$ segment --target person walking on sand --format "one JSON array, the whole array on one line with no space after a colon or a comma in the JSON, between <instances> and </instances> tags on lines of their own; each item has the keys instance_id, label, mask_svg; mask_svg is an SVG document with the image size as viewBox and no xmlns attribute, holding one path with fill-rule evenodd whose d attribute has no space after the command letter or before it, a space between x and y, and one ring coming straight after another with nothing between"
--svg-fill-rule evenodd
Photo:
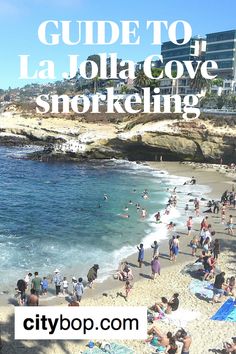
<instances>
[{"instance_id":1,"label":"person walking on sand","mask_svg":"<svg viewBox=\"0 0 236 354\"><path fill-rule=\"evenodd\" d=\"M208 223L208 216L206 216L202 221L200 227L201 231L203 229L207 230L209 226Z\"/></svg>"},{"instance_id":2,"label":"person walking on sand","mask_svg":"<svg viewBox=\"0 0 236 354\"><path fill-rule=\"evenodd\" d=\"M160 276L160 272L161 268L160 263L158 257L159 256L155 256L155 258L151 261L151 265L152 275L153 280L155 280L158 273Z\"/></svg>"},{"instance_id":3,"label":"person walking on sand","mask_svg":"<svg viewBox=\"0 0 236 354\"><path fill-rule=\"evenodd\" d=\"M233 217L231 214L229 217L229 220L227 226L228 234L232 236L234 235L233 226L234 228Z\"/></svg>"},{"instance_id":4,"label":"person walking on sand","mask_svg":"<svg viewBox=\"0 0 236 354\"><path fill-rule=\"evenodd\" d=\"M175 239L175 235L173 235L172 238L169 239L169 252L170 260L172 260L173 255L172 250L173 240Z\"/></svg>"},{"instance_id":5,"label":"person walking on sand","mask_svg":"<svg viewBox=\"0 0 236 354\"><path fill-rule=\"evenodd\" d=\"M197 248L199 243L198 238L197 236L194 236L190 243L191 248L192 252L192 256L196 256Z\"/></svg>"},{"instance_id":6,"label":"person walking on sand","mask_svg":"<svg viewBox=\"0 0 236 354\"><path fill-rule=\"evenodd\" d=\"M128 297L131 291L132 287L132 286L129 280L127 280L125 284L125 299L127 302L128 298Z\"/></svg>"},{"instance_id":7,"label":"person walking on sand","mask_svg":"<svg viewBox=\"0 0 236 354\"><path fill-rule=\"evenodd\" d=\"M93 283L97 278L97 273L99 269L99 265L98 264L94 264L94 266L90 268L90 269L87 275L88 283L88 285L91 289L93 285Z\"/></svg>"},{"instance_id":8,"label":"person walking on sand","mask_svg":"<svg viewBox=\"0 0 236 354\"><path fill-rule=\"evenodd\" d=\"M138 258L139 268L141 268L144 260L144 248L142 242L138 247L137 245L138 253Z\"/></svg>"},{"instance_id":9,"label":"person walking on sand","mask_svg":"<svg viewBox=\"0 0 236 354\"><path fill-rule=\"evenodd\" d=\"M221 223L224 224L225 224L225 220L226 208L226 204L224 203L221 208Z\"/></svg>"},{"instance_id":10,"label":"person walking on sand","mask_svg":"<svg viewBox=\"0 0 236 354\"><path fill-rule=\"evenodd\" d=\"M215 239L215 241L213 245L213 255L215 260L218 260L218 258L220 254L220 244L219 239Z\"/></svg>"},{"instance_id":11,"label":"person walking on sand","mask_svg":"<svg viewBox=\"0 0 236 354\"><path fill-rule=\"evenodd\" d=\"M193 226L193 219L191 215L187 221L187 226L188 234L186 235L190 236L191 234L191 233Z\"/></svg>"},{"instance_id":12,"label":"person walking on sand","mask_svg":"<svg viewBox=\"0 0 236 354\"><path fill-rule=\"evenodd\" d=\"M155 256L159 256L159 245L156 240L155 242L154 240L154 245L151 245L151 247L153 250L153 258L155 258Z\"/></svg>"},{"instance_id":13,"label":"person walking on sand","mask_svg":"<svg viewBox=\"0 0 236 354\"><path fill-rule=\"evenodd\" d=\"M177 257L179 253L179 240L180 236L178 235L173 239L172 246L172 256L170 260L172 261L176 261Z\"/></svg>"}]
</instances>

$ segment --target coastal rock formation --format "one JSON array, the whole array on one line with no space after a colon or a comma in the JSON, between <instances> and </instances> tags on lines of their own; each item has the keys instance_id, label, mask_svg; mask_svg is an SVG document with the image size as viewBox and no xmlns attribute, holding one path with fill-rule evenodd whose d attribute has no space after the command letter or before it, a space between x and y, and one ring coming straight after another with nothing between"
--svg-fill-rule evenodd
<instances>
[{"instance_id":1,"label":"coastal rock formation","mask_svg":"<svg viewBox=\"0 0 236 354\"><path fill-rule=\"evenodd\" d=\"M185 121L176 115L141 115L125 117L120 122L111 123L109 119L102 121L97 121L94 115L94 122L79 119L62 117L39 117L7 112L2 114L0 118L0 144L22 145L27 144L47 145L52 144L53 148L49 150L45 149L32 155L31 158L38 159L57 159L82 160L86 159L125 158L132 160L159 160L161 156L165 160L188 160L200 162L219 162L222 158L223 162L232 162L236 160L236 131L235 124L236 118L229 117L205 118Z\"/></svg>"}]
</instances>

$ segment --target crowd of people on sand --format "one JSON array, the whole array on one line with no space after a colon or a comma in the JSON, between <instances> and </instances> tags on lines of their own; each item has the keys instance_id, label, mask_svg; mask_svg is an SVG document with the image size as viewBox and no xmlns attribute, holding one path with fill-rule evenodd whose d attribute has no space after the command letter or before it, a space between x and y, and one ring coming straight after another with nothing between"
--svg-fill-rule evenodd
<instances>
[{"instance_id":1,"label":"crowd of people on sand","mask_svg":"<svg viewBox=\"0 0 236 354\"><path fill-rule=\"evenodd\" d=\"M94 282L97 278L98 274L99 266L98 264L94 264L89 270L87 276L87 283L85 284L82 277L77 278L73 276L70 283L67 279L67 277L63 276L59 270L60 269L56 269L53 276L49 277L44 276L43 278L40 277L38 272L34 272L34 278L30 271L24 278L17 281L16 294L18 298L20 306L38 306L40 297L47 295L49 287L49 283L54 284L55 288L54 295L59 296L68 297L69 302L69 306L79 306L86 286L92 288Z\"/></svg>"},{"instance_id":2,"label":"crowd of people on sand","mask_svg":"<svg viewBox=\"0 0 236 354\"><path fill-rule=\"evenodd\" d=\"M212 303L218 302L221 297L229 295L236 297L236 286L235 275L229 274L226 278L226 273L220 269L220 263L221 243L215 232L214 227L209 221L208 213L216 215L220 214L220 222L225 226L225 230L229 235L234 236L234 221L230 209L236 209L236 194L233 185L231 191L226 190L219 200L207 200L201 196L192 198L191 187L188 194L190 199L184 208L183 213L186 217L186 235L191 251L191 255L198 258L193 262L201 265L202 280L213 282L213 294ZM93 282L97 279L98 264L93 265L87 275L87 285L82 278L73 277L70 282L56 269L50 281L55 284L55 295L70 296L70 306L79 306L86 286L92 288ZM182 343L181 354L188 354L192 340L190 335L183 327L174 334L168 332L165 336L155 324L149 328L147 342L155 348L156 352L174 354L178 352L179 343ZM162 223L167 230L169 237L169 258L171 262L176 262L180 248L180 234L176 230L176 224L172 221L167 221L171 214L172 209L178 209L178 186L167 190L170 194L165 210L155 212L154 217L156 223ZM20 294L20 305L36 306L39 304L39 297L47 294L49 285L48 277L41 278L36 271L32 279L32 273L28 273L24 279L17 280L17 289ZM170 299L164 297L148 309L148 322L153 323L154 320L159 319L179 309L179 294L175 292ZM133 288L134 277L131 265L127 261L123 261L113 278L125 282L123 298L127 301ZM160 246L156 239L150 247L153 256L148 260L151 267L151 277L154 281L161 274L161 266L159 258L160 252ZM131 206L135 207L141 219L145 219L148 211L138 203L134 203L130 199L124 209L125 213L118 215L125 218L131 216L127 213ZM145 249L142 242L137 247L138 256L137 261L138 267L142 268L145 261ZM226 353L234 352L236 343L224 343L224 349ZM198 230L194 229L194 218L198 218L203 214ZM183 184L193 186L198 182L194 176ZM144 200L150 198L148 190L146 188L141 195ZM109 196L104 193L104 201L108 202ZM133 193L138 192L134 188Z\"/></svg>"}]
</instances>

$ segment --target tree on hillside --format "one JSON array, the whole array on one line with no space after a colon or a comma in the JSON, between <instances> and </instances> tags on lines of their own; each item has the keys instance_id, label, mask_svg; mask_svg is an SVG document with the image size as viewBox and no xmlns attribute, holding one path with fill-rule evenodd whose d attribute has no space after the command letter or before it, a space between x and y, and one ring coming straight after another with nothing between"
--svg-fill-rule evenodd
<instances>
[{"instance_id":1,"label":"tree on hillside","mask_svg":"<svg viewBox=\"0 0 236 354\"><path fill-rule=\"evenodd\" d=\"M134 86L138 88L139 91L141 91L141 88L144 87L149 87L150 85L150 80L145 74L143 70L138 70L136 74L136 77L134 81Z\"/></svg>"},{"instance_id":2,"label":"tree on hillside","mask_svg":"<svg viewBox=\"0 0 236 354\"><path fill-rule=\"evenodd\" d=\"M216 78L211 81L211 86L215 86L222 87L223 85L223 79L221 78Z\"/></svg>"},{"instance_id":3,"label":"tree on hillside","mask_svg":"<svg viewBox=\"0 0 236 354\"><path fill-rule=\"evenodd\" d=\"M158 78L160 75L162 71L162 69L160 68L152 68L152 76L156 78L156 79L154 79L150 79L150 87L153 92L153 89L160 86L160 79L157 79Z\"/></svg>"}]
</instances>

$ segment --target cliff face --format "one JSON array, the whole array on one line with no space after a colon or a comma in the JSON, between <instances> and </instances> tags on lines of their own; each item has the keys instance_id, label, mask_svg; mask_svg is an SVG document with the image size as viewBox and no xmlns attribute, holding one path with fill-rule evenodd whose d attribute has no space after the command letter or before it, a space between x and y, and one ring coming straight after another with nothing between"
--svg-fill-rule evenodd
<instances>
[{"instance_id":1,"label":"cliff face","mask_svg":"<svg viewBox=\"0 0 236 354\"><path fill-rule=\"evenodd\" d=\"M14 145L34 143L44 145L51 143L50 149L45 149L43 153L37 153L33 158L47 159L54 158L76 159L127 158L131 160L159 160L161 155L164 160L189 160L203 162L218 162L222 158L224 162L234 162L236 158L236 131L234 120L225 118L219 118L210 120L202 119L185 121L168 117L148 116L128 117L121 122L114 124L107 122L96 123L96 118L92 124L75 120L70 120L63 117L55 118L22 117L22 115L6 113L0 117L0 143Z\"/></svg>"}]
</instances>

